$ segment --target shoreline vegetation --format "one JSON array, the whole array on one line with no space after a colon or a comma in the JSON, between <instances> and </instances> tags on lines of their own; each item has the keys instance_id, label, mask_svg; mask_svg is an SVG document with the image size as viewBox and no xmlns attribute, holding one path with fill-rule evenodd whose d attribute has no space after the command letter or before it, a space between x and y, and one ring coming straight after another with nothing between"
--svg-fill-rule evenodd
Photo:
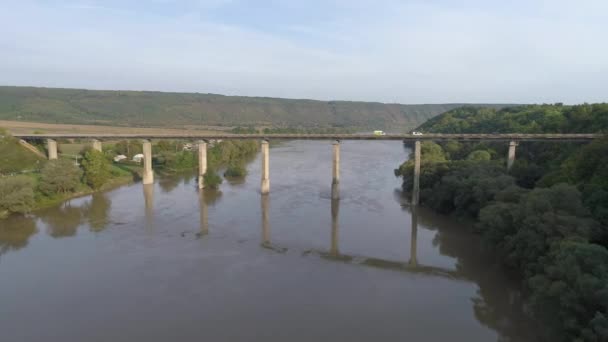
<instances>
[{"instance_id":1,"label":"shoreline vegetation","mask_svg":"<svg viewBox=\"0 0 608 342\"><path fill-rule=\"evenodd\" d=\"M105 143L103 152L95 151L84 143L59 141L60 152L64 149L71 154L60 154L58 160L46 160L23 148L15 138L5 131L0 129L0 159L2 163L0 170L0 220L13 215L23 214L57 205L68 200L105 191L141 180L142 165L132 161L113 162L114 156L123 155L129 160L142 152L142 143L135 141L121 141ZM226 168L225 176L233 178L245 177L246 173L245 163L254 157L259 149L258 143L254 141L215 141L210 143L207 151L208 171L205 176L206 186L210 188L217 188L222 182L222 178L215 172L219 168ZM153 144L153 170L162 177L198 168L197 151L187 142L161 140ZM44 146L38 145L37 147L44 153Z\"/></svg>"},{"instance_id":2,"label":"shoreline vegetation","mask_svg":"<svg viewBox=\"0 0 608 342\"><path fill-rule=\"evenodd\" d=\"M420 181L420 204L441 213L474 220L474 232L480 236L486 248L493 251L501 267L516 277L523 286L528 317L540 327L540 341L608 341L608 136L589 143L566 143L522 142L517 148L515 164L509 171L506 166L507 145L503 143L423 142ZM438 133L608 133L608 104L589 104L574 106L555 105L525 106L500 110L472 108L457 109L434 118L421 126L420 131ZM403 190L410 193L413 183L413 159L409 159L395 170L395 174L403 178Z\"/></svg>"}]
</instances>

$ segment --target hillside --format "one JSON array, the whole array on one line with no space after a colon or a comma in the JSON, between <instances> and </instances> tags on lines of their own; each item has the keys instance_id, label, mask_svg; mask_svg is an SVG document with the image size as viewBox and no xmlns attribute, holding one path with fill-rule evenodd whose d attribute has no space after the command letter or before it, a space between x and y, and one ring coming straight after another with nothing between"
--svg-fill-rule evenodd
<instances>
[{"instance_id":1,"label":"hillside","mask_svg":"<svg viewBox=\"0 0 608 342\"><path fill-rule=\"evenodd\" d=\"M558 104L554 105L532 105L501 108L503 109L489 108L461 107L434 117L417 128L423 132L445 133L491 133L495 132L502 133L595 133L608 131L608 103L567 106Z\"/></svg>"},{"instance_id":2,"label":"hillside","mask_svg":"<svg viewBox=\"0 0 608 342\"><path fill-rule=\"evenodd\" d=\"M0 130L0 175L27 170L31 170L38 169L46 159L30 151L24 146L20 144L18 139L13 138L1 129Z\"/></svg>"},{"instance_id":3,"label":"hillside","mask_svg":"<svg viewBox=\"0 0 608 342\"><path fill-rule=\"evenodd\" d=\"M353 127L365 129L406 130L417 126L434 116L463 105L461 104L432 104L408 105L365 102L328 101L231 96L191 93L172 93L141 91L108 91L2 86L0 90L0 120L15 120L70 124L94 124L143 127L181 127L191 125L218 126L265 125L280 127ZM487 105L491 107L503 107L500 105Z\"/></svg>"}]
</instances>

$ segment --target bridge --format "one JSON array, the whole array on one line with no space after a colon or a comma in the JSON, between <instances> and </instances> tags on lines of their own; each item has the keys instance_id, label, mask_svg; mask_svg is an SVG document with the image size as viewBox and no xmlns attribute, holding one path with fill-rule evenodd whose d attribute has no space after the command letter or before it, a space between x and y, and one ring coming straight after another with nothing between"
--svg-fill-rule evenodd
<instances>
[{"instance_id":1,"label":"bridge","mask_svg":"<svg viewBox=\"0 0 608 342\"><path fill-rule=\"evenodd\" d=\"M522 141L587 142L602 137L602 134L461 134L442 134L434 133L418 135L410 134L387 134L383 135L367 134L237 134L223 133L201 134L194 133L172 134L115 134L111 133L81 134L63 133L59 134L15 134L14 136L23 140L47 140L48 159L57 159L57 139L89 139L95 150L102 151L102 140L116 140L135 139L143 141L144 166L143 175L143 184L151 184L154 180L152 165L152 148L150 140L155 139L173 139L198 141L199 179L199 188L204 188L203 177L207 169L207 142L213 140L242 139L261 140L262 166L261 194L268 194L270 190L269 169L269 140L328 140L333 141L332 186L332 199L339 199L340 157L340 140L389 140L410 141L414 143L414 178L412 196L412 205L417 205L419 201L419 185L421 150L421 141L444 141L448 140L465 141L482 141L509 142L509 147L507 159L507 169L511 168L515 160L515 153L517 144Z\"/></svg>"}]
</instances>

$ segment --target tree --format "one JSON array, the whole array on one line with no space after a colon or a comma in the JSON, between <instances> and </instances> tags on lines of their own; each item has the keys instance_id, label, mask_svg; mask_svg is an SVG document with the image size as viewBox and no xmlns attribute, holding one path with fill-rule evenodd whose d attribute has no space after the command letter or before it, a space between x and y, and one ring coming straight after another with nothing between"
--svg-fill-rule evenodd
<instances>
[{"instance_id":1,"label":"tree","mask_svg":"<svg viewBox=\"0 0 608 342\"><path fill-rule=\"evenodd\" d=\"M65 159L58 159L47 162L41 171L41 178L38 187L41 192L46 195L53 195L61 192L62 194L75 191L79 184L82 176L82 171L76 166L75 166L73 161Z\"/></svg>"},{"instance_id":2,"label":"tree","mask_svg":"<svg viewBox=\"0 0 608 342\"><path fill-rule=\"evenodd\" d=\"M34 207L34 183L31 178L24 176L15 176L13 177L0 178L0 218L6 217L12 213L27 213Z\"/></svg>"},{"instance_id":3,"label":"tree","mask_svg":"<svg viewBox=\"0 0 608 342\"><path fill-rule=\"evenodd\" d=\"M491 160L491 154L488 152L484 150L477 150L472 152L467 156L467 160L478 161L487 161Z\"/></svg>"},{"instance_id":4,"label":"tree","mask_svg":"<svg viewBox=\"0 0 608 342\"><path fill-rule=\"evenodd\" d=\"M204 184L206 188L217 189L219 186L223 181L221 177L212 169L208 169L206 173L205 173L203 177L204 181Z\"/></svg>"},{"instance_id":5,"label":"tree","mask_svg":"<svg viewBox=\"0 0 608 342\"><path fill-rule=\"evenodd\" d=\"M564 240L553 248L548 256L542 269L538 274L530 278L528 282L532 292L531 301L537 315L542 321L546 322L551 334L550 341L608 341L608 250L598 245L568 240Z\"/></svg>"},{"instance_id":6,"label":"tree","mask_svg":"<svg viewBox=\"0 0 608 342\"><path fill-rule=\"evenodd\" d=\"M90 187L94 189L98 189L106 183L111 177L110 164L103 154L101 152L94 150L90 150L85 153L82 163L82 166L84 170L84 177L85 181Z\"/></svg>"}]
</instances>

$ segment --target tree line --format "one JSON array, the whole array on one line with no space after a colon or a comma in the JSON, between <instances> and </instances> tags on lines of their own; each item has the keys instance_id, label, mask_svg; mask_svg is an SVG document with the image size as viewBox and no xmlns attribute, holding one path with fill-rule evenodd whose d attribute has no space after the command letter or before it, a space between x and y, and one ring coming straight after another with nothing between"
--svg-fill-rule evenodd
<instances>
[{"instance_id":1,"label":"tree line","mask_svg":"<svg viewBox=\"0 0 608 342\"><path fill-rule=\"evenodd\" d=\"M517 149L517 158L511 171L506 170L507 145L494 143L424 142L422 146L420 202L442 213L475 219L475 231L480 234L485 245L495 251L501 263L519 277L526 290L530 316L544 326L542 337L548 341L608 341L608 137L587 144L567 143L521 142ZM494 132L547 133L590 133L605 132L608 128L608 104L588 104L577 106L556 105L525 106L500 110L466 108L458 109L431 120L423 125L420 130L441 133L490 133ZM396 175L403 177L403 187L406 192L412 188L413 160L408 160L395 170Z\"/></svg>"}]
</instances>

